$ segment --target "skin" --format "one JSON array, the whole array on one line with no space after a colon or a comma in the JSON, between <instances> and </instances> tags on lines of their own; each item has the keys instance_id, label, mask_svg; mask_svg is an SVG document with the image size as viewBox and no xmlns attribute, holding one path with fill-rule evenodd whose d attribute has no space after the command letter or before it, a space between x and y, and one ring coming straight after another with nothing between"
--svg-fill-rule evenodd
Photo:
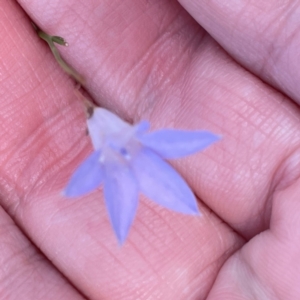
<instances>
[{"instance_id":1,"label":"skin","mask_svg":"<svg viewBox=\"0 0 300 300\"><path fill-rule=\"evenodd\" d=\"M215 0L149 1L133 0L85 1L3 0L0 6L1 33L0 56L0 82L1 88L0 133L0 299L165 299L300 299L300 178L300 110L299 34L300 1L269 1L239 0L231 1ZM64 198L61 193L73 171L92 150L91 143L85 133L85 118L82 100L76 96L74 81L60 69L46 44L38 38L30 23L30 18L47 33L64 36L70 46L60 50L65 59L86 79L85 89L98 104L115 112L128 121L150 120L153 128L207 129L223 136L221 141L202 152L171 163L188 182L198 198L202 217L185 216L163 208L142 197L135 220L125 244L120 248L112 231L105 208L101 188L85 197L72 200Z\"/></svg>"}]
</instances>

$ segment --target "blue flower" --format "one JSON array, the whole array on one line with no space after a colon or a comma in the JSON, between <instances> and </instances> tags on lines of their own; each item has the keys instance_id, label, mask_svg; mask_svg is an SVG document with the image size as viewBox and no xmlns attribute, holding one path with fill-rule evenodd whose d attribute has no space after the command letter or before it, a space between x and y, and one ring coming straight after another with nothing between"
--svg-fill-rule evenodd
<instances>
[{"instance_id":1,"label":"blue flower","mask_svg":"<svg viewBox=\"0 0 300 300\"><path fill-rule=\"evenodd\" d=\"M127 123L109 111L102 108L95 108L92 115L87 121L88 130L95 150L79 167L72 176L64 192L67 197L77 197L90 192L103 183L105 201L113 228L120 244L125 241L137 210L139 192L143 194L157 203L176 212L199 215L196 199L191 189L184 180L164 159L172 159L182 157L202 150L216 141L220 138L208 131L190 131L166 129L148 132L150 126L148 122L143 121L136 125Z\"/></svg>"}]
</instances>

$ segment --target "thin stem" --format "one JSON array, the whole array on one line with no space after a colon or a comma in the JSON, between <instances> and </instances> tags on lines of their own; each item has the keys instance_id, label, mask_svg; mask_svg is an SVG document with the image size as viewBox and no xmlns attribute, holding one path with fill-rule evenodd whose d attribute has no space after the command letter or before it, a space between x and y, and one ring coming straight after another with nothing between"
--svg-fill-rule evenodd
<instances>
[{"instance_id":1,"label":"thin stem","mask_svg":"<svg viewBox=\"0 0 300 300\"><path fill-rule=\"evenodd\" d=\"M48 43L49 47L55 58L58 63L65 72L72 77L79 83L84 86L85 81L82 75L81 75L74 69L68 64L64 61L54 43L65 46L68 46L68 44L62 37L49 35L40 29L34 24L33 25L33 26L37 33L39 37Z\"/></svg>"}]
</instances>

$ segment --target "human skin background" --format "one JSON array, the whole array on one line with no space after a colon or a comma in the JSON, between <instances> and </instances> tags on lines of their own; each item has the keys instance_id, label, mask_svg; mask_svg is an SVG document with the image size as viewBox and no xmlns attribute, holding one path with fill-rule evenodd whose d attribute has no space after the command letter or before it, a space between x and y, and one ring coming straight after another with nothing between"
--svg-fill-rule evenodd
<instances>
[{"instance_id":1,"label":"human skin background","mask_svg":"<svg viewBox=\"0 0 300 300\"><path fill-rule=\"evenodd\" d=\"M1 39L0 46L0 202L0 299L187 299L300 299L300 146L300 111L296 103L300 103L299 35L300 1L225 1L180 1L184 8L176 1L153 0L67 1L16 1L2 0L0 6ZM221 135L224 139L202 152L171 163L188 182L198 198L202 217L186 216L172 212L142 198L126 244L120 248L112 231L105 208L101 188L87 196L72 200L62 197L61 192L74 170L93 149L85 132L85 118L82 103L75 95L75 84L58 66L45 43L37 37L30 23L30 18L45 31L66 38L70 46L60 49L67 61L87 78L86 89L96 102L132 122L148 118L154 128L207 129Z\"/></svg>"}]
</instances>

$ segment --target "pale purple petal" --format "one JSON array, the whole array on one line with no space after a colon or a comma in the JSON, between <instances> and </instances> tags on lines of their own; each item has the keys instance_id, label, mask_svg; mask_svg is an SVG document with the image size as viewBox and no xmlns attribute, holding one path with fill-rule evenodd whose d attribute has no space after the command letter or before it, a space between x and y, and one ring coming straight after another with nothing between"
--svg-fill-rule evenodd
<instances>
[{"instance_id":1,"label":"pale purple petal","mask_svg":"<svg viewBox=\"0 0 300 300\"><path fill-rule=\"evenodd\" d=\"M178 158L195 153L202 150L210 145L220 139L220 137L208 131L189 131L181 130L163 129L139 136L138 139L144 146L148 147L158 153L161 157L166 158Z\"/></svg>"},{"instance_id":2,"label":"pale purple petal","mask_svg":"<svg viewBox=\"0 0 300 300\"><path fill-rule=\"evenodd\" d=\"M117 162L106 162L104 169L104 192L105 200L111 222L116 235L120 244L124 242L127 236L135 215L138 203L138 185L133 173L128 166Z\"/></svg>"},{"instance_id":3,"label":"pale purple petal","mask_svg":"<svg viewBox=\"0 0 300 300\"><path fill-rule=\"evenodd\" d=\"M85 194L90 192L95 189L101 184L103 177L103 172L100 162L99 164L100 151L95 151L82 163L74 173L71 178L63 194L68 197L77 197Z\"/></svg>"},{"instance_id":4,"label":"pale purple petal","mask_svg":"<svg viewBox=\"0 0 300 300\"><path fill-rule=\"evenodd\" d=\"M150 199L163 206L175 211L188 214L199 214L196 200L194 195L190 188L181 176L166 162L150 149L144 148L140 152L134 159L131 164L137 178L141 192Z\"/></svg>"},{"instance_id":5,"label":"pale purple petal","mask_svg":"<svg viewBox=\"0 0 300 300\"><path fill-rule=\"evenodd\" d=\"M98 149L102 148L104 141L104 137L113 134L127 130L130 130L132 126L128 123L124 121L116 115L109 111L105 109L101 108L94 108L92 116L87 120L87 124L89 133L93 144L94 149Z\"/></svg>"},{"instance_id":6,"label":"pale purple petal","mask_svg":"<svg viewBox=\"0 0 300 300\"><path fill-rule=\"evenodd\" d=\"M150 126L150 123L147 121L143 120L141 121L135 125L136 132L137 136L138 136L145 133L145 132L149 130Z\"/></svg>"}]
</instances>

